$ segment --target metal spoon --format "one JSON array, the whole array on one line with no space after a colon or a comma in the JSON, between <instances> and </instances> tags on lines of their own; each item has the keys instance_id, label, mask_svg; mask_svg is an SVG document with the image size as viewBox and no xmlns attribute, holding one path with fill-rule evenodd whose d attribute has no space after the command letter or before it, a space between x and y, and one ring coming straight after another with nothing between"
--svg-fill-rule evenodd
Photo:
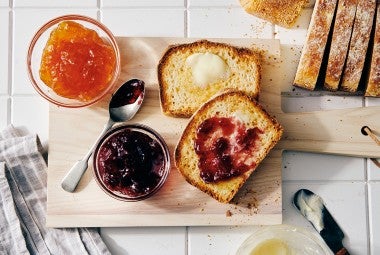
<instances>
[{"instance_id":1,"label":"metal spoon","mask_svg":"<svg viewBox=\"0 0 380 255\"><path fill-rule=\"evenodd\" d=\"M141 105L144 98L145 92L145 85L143 81L136 79L132 79L123 84L113 95L110 101L109 106L109 118L97 140L107 132L116 122L120 122L127 121L133 118L139 109ZM88 161L94 150L96 143L95 142L88 152L82 160L76 162L67 174L62 181L61 186L65 191L73 193L82 176L88 167Z\"/></svg>"}]
</instances>

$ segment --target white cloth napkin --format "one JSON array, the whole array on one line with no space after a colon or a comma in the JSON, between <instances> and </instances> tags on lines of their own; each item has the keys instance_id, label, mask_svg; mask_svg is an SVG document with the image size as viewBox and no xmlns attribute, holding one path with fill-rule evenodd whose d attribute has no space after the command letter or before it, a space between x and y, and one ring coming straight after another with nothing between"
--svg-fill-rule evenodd
<instances>
[{"instance_id":1,"label":"white cloth napkin","mask_svg":"<svg viewBox=\"0 0 380 255\"><path fill-rule=\"evenodd\" d=\"M0 254L13 254L17 255L26 254L71 254L110 254L99 234L98 229L92 228L73 228L59 229L47 228L45 225L47 196L46 195L47 167L41 153L42 147L36 135L30 135L22 136L20 132L12 126L10 126L0 133Z\"/></svg>"}]
</instances>

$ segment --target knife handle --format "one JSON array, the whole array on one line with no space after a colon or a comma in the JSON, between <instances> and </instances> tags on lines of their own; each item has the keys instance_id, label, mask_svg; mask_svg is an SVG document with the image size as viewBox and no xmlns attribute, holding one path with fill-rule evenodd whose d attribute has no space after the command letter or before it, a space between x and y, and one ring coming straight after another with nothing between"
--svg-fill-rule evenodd
<instances>
[{"instance_id":1,"label":"knife handle","mask_svg":"<svg viewBox=\"0 0 380 255\"><path fill-rule=\"evenodd\" d=\"M337 255L349 255L349 252L345 249L347 248L342 247L344 248L340 249L337 253L334 254Z\"/></svg>"}]
</instances>

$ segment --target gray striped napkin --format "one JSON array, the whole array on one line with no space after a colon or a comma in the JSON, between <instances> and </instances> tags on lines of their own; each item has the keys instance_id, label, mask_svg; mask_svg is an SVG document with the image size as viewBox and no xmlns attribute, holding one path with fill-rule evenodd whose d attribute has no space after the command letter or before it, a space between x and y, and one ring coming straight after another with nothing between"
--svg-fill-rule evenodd
<instances>
[{"instance_id":1,"label":"gray striped napkin","mask_svg":"<svg viewBox=\"0 0 380 255\"><path fill-rule=\"evenodd\" d=\"M8 126L5 130L0 133L0 254L71 254L110 254L99 234L97 229L83 228L58 229L48 228L45 225L46 201L46 184L47 176L46 169L47 167L41 153L42 147L36 135L24 135L12 126Z\"/></svg>"}]
</instances>

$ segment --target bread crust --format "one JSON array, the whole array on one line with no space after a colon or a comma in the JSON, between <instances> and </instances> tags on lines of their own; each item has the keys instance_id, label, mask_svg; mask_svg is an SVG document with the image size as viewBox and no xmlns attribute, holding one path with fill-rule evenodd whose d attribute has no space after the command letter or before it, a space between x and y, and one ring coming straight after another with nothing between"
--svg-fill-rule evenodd
<instances>
[{"instance_id":1,"label":"bread crust","mask_svg":"<svg viewBox=\"0 0 380 255\"><path fill-rule=\"evenodd\" d=\"M348 51L352 30L356 12L357 0L339 0L336 15L332 38L327 67L324 85L324 88L331 91L335 91L338 90L346 58Z\"/></svg>"},{"instance_id":2,"label":"bread crust","mask_svg":"<svg viewBox=\"0 0 380 255\"><path fill-rule=\"evenodd\" d=\"M193 115L183 133L175 149L174 157L176 166L187 182L219 201L223 203L228 203L233 197L269 152L280 139L284 130L279 123L272 117L252 98L240 91L227 91L211 99L207 102ZM197 163L199 159L194 150L193 144L196 137L196 131L199 125L205 120L214 116L216 107L222 107L228 105L227 109L234 109L241 110L242 106L251 113L254 112L261 116L260 120L266 122L264 126L268 128L264 132L271 132L271 138L269 144L265 144L264 151L255 159L256 167L246 172L241 175L213 183L205 183L201 178L199 174L200 170ZM259 123L251 123L246 123L248 129L254 127ZM232 116L234 112L219 113L223 116ZM189 150L191 150L189 157Z\"/></svg>"},{"instance_id":3,"label":"bread crust","mask_svg":"<svg viewBox=\"0 0 380 255\"><path fill-rule=\"evenodd\" d=\"M186 118L191 117L194 112L206 101L211 98L214 94L206 98L201 98L190 93L186 96L192 101L192 105L184 105L181 107L173 106L172 100L174 95L169 90L175 85L169 84L165 81L165 70L175 71L171 69L178 68L179 67L173 67L172 59L175 54L182 54L184 57L197 52L210 52L216 54L221 51L226 52L238 60L240 64L247 64L254 65L256 68L247 71L254 80L254 84L244 84L243 90L252 97L258 99L260 89L261 75L261 61L262 57L260 52L246 48L238 47L223 43L213 42L206 40L200 40L190 43L173 45L169 46L159 62L157 69L158 82L159 84L161 108L164 114L169 116ZM222 89L215 91L216 94L226 89L233 89L229 83L231 82L230 78L226 81L223 80L216 83ZM232 70L231 78L238 75L239 70ZM207 87L201 93L205 93L211 88ZM180 84L182 86L189 84ZM184 86L179 89L183 90Z\"/></svg>"},{"instance_id":4,"label":"bread crust","mask_svg":"<svg viewBox=\"0 0 380 255\"><path fill-rule=\"evenodd\" d=\"M240 3L246 12L261 18L269 21L275 24L289 28L294 25L302 10L308 1L309 0L291 0L293 1L285 0L240 0Z\"/></svg>"},{"instance_id":5,"label":"bread crust","mask_svg":"<svg viewBox=\"0 0 380 255\"><path fill-rule=\"evenodd\" d=\"M313 11L310 24L308 30L306 41L302 51L294 82L295 86L314 91L320 71L325 50L336 6L337 0L317 0Z\"/></svg>"},{"instance_id":6,"label":"bread crust","mask_svg":"<svg viewBox=\"0 0 380 255\"><path fill-rule=\"evenodd\" d=\"M380 4L377 4L377 8L375 28L374 38L374 42L371 61L370 70L368 81L365 93L365 96L374 97L380 97Z\"/></svg>"},{"instance_id":7,"label":"bread crust","mask_svg":"<svg viewBox=\"0 0 380 255\"><path fill-rule=\"evenodd\" d=\"M350 46L348 54L340 88L341 90L349 92L356 92L358 88L360 80L362 76L366 55L369 48L369 44L370 36L373 25L374 16L376 8L376 0L358 0L358 3L353 30L350 42Z\"/></svg>"}]
</instances>

